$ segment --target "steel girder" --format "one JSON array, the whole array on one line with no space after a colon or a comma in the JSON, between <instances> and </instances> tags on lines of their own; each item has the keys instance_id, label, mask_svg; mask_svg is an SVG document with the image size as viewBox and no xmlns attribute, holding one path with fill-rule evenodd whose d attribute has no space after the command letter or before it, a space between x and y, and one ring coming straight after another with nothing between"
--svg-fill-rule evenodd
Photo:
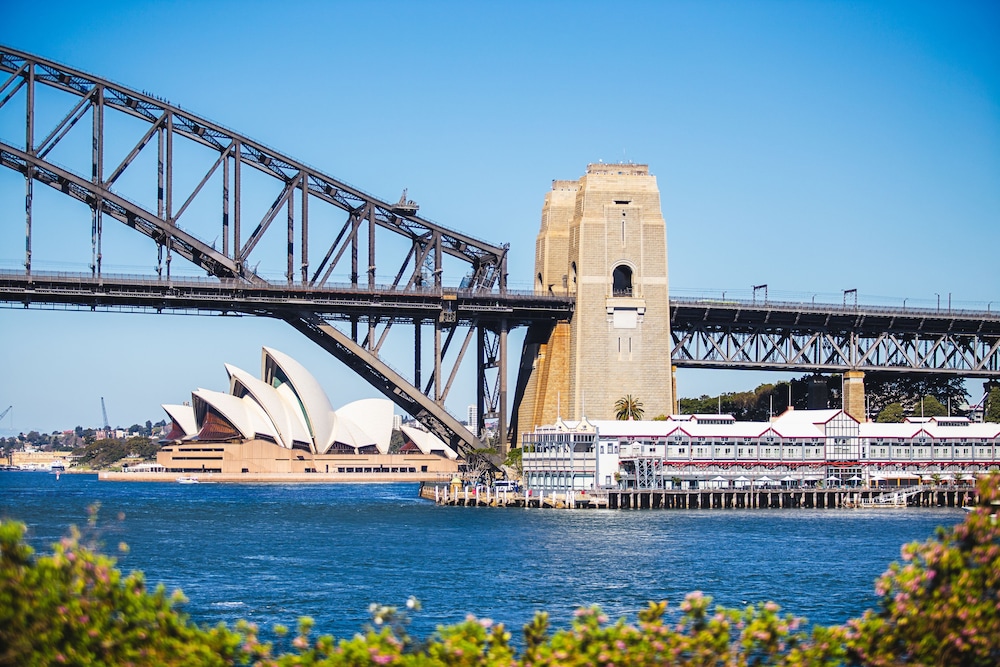
<instances>
[{"instance_id":1,"label":"steel girder","mask_svg":"<svg viewBox=\"0 0 1000 667\"><path fill-rule=\"evenodd\" d=\"M913 373L941 373L975 377L1000 377L1000 315L987 312L876 308L852 306L841 307L822 304L766 304L730 301L723 304L702 300L672 299L673 363L679 367L726 368L764 370L799 370L813 372L839 372L849 370L880 370Z\"/></svg>"},{"instance_id":2,"label":"steel girder","mask_svg":"<svg viewBox=\"0 0 1000 667\"><path fill-rule=\"evenodd\" d=\"M103 222L105 215L151 238L157 247L157 276L171 281L171 260L177 255L219 279L234 279L248 285L266 285L254 256L269 230L283 228L285 282L323 290L336 270L349 262L349 278L352 288L373 291L386 286L377 284L376 271L381 262L394 276L389 288L409 291L426 287L441 291L447 283L445 257L466 268L450 282L483 294L506 296L506 245L497 247L416 216L416 206L403 198L396 205L384 202L265 146L156 97L23 52L0 46L0 82L0 109L24 97L25 141L22 147L0 142L0 164L25 175L25 276L32 276L32 204L34 183L45 184L87 205L91 211L91 274L100 281L104 259ZM456 430L442 405L472 336L471 329L457 352L445 385L442 364L458 326L481 327L479 319L458 320L444 296L432 317L416 321L415 383L403 382L394 389L408 396L412 405L421 405L415 418L445 426L431 428L462 452L481 446L465 429ZM350 365L373 384L381 381L377 363L365 371L357 369L377 360L379 350L396 318L377 311L349 315L352 345L345 346L333 336L330 325L316 326L316 315L303 310L297 327L313 338L331 337L323 346L347 350L355 357ZM90 177L51 164L47 158L89 112L90 116ZM117 192L117 185L147 149L156 153L156 212ZM207 184L221 182L218 204L221 251L180 227L191 214L193 202L204 200ZM244 228L244 167L273 179L280 192L247 235ZM116 113L150 124L114 169L105 164L108 121ZM182 190L178 180L177 146L184 142L214 150L217 157L193 188ZM39 142L40 117L35 111L38 84L79 99ZM434 372L425 392L433 395L433 406L424 405L420 386L420 327L433 322ZM403 257L376 253L376 229L404 239L409 249ZM319 204L346 212L346 221L339 227L309 212ZM288 319L288 315L262 303L258 313ZM480 414L504 413L500 405L479 405ZM492 375L504 377L506 361L501 357ZM498 391L478 392L481 398L502 394ZM368 325L363 341L358 327ZM323 221L310 226L310 218Z\"/></svg>"}]
</instances>

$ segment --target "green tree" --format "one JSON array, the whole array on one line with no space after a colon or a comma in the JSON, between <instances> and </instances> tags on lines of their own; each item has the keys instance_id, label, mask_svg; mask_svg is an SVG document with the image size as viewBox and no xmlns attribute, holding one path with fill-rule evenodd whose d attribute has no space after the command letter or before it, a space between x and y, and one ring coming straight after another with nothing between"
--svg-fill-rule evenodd
<instances>
[{"instance_id":1,"label":"green tree","mask_svg":"<svg viewBox=\"0 0 1000 667\"><path fill-rule=\"evenodd\" d=\"M1000 387L993 387L987 396L984 415L984 421L996 423L1000 422Z\"/></svg>"},{"instance_id":2,"label":"green tree","mask_svg":"<svg viewBox=\"0 0 1000 667\"><path fill-rule=\"evenodd\" d=\"M870 411L876 414L890 404L896 402L907 404L917 403L922 396L932 396L942 404L947 405L949 400L954 407L967 401L968 395L962 378L940 374L928 374L914 375L896 372L873 371L866 373L864 380L866 397ZM919 403L915 414L919 415Z\"/></svg>"},{"instance_id":3,"label":"green tree","mask_svg":"<svg viewBox=\"0 0 1000 667\"><path fill-rule=\"evenodd\" d=\"M881 410L876 418L876 422L881 423L900 423L904 421L904 410L902 404L897 402L888 405Z\"/></svg>"},{"instance_id":4,"label":"green tree","mask_svg":"<svg viewBox=\"0 0 1000 667\"><path fill-rule=\"evenodd\" d=\"M627 394L616 401L614 407L617 420L641 420L644 412L642 402L635 398L631 394Z\"/></svg>"},{"instance_id":5,"label":"green tree","mask_svg":"<svg viewBox=\"0 0 1000 667\"><path fill-rule=\"evenodd\" d=\"M928 395L923 397L914 409L914 416L930 417L937 416L945 416L949 413L947 407L936 398Z\"/></svg>"},{"instance_id":6,"label":"green tree","mask_svg":"<svg viewBox=\"0 0 1000 667\"><path fill-rule=\"evenodd\" d=\"M515 471L517 478L521 478L523 474L523 450L520 448L511 448L508 453L503 463L503 465Z\"/></svg>"}]
</instances>

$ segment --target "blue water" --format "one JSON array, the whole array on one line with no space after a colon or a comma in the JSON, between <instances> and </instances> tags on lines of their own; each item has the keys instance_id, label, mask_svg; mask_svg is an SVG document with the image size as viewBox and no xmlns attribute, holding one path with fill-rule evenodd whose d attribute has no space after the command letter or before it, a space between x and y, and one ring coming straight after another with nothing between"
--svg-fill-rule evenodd
<instances>
[{"instance_id":1,"label":"blue water","mask_svg":"<svg viewBox=\"0 0 1000 667\"><path fill-rule=\"evenodd\" d=\"M723 510L681 511L558 510L439 507L417 498L416 484L355 485L197 484L99 482L95 476L0 472L0 516L26 522L30 544L44 552L72 525L86 526L88 505L100 501L98 535L112 554L123 540L131 550L118 558L121 570L143 570L149 583L182 589L189 600L184 609L199 623L233 622L241 617L257 623L265 632L278 622L293 627L301 615L316 618L318 632L349 637L367 625L369 603L402 605L410 594L421 600L424 609L414 616L411 631L424 637L441 624L459 622L469 613L506 623L516 633L539 610L550 611L554 625L565 626L578 606L598 604L613 618L634 616L650 600L668 600L674 609L688 591L700 590L727 607L768 600L814 623L840 623L874 605L873 582L899 554L902 543L932 537L936 526L957 524L963 513L952 509L876 510Z\"/></svg>"}]
</instances>

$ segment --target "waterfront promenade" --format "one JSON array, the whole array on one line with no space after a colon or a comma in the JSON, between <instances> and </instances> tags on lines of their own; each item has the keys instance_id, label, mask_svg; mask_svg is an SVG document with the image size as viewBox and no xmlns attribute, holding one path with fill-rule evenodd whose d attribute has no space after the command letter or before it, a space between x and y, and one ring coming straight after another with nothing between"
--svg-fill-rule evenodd
<instances>
[{"instance_id":1,"label":"waterfront promenade","mask_svg":"<svg viewBox=\"0 0 1000 667\"><path fill-rule=\"evenodd\" d=\"M782 489L628 490L611 490L599 492L555 491L544 493L530 490L518 493L484 487L461 487L457 485L425 485L420 488L420 497L449 506L507 507L573 509L827 509L936 507L956 508L977 504L978 496L974 487L921 486L910 488L875 489L869 488L797 489Z\"/></svg>"}]
</instances>

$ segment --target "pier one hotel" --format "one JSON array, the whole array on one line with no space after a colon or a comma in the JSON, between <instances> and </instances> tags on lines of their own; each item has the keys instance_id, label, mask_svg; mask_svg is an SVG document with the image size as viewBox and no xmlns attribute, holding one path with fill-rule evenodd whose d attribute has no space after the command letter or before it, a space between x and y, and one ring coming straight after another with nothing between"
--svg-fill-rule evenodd
<instances>
[{"instance_id":1,"label":"pier one hotel","mask_svg":"<svg viewBox=\"0 0 1000 667\"><path fill-rule=\"evenodd\" d=\"M964 417L911 418L902 423L861 423L843 410L790 410L768 422L739 422L729 415L674 415L662 421L561 420L522 436L525 487L547 491L619 489L684 489L768 487L783 488L846 486L896 487L923 483L972 484L978 476L1000 471L1000 424L972 422Z\"/></svg>"}]
</instances>

